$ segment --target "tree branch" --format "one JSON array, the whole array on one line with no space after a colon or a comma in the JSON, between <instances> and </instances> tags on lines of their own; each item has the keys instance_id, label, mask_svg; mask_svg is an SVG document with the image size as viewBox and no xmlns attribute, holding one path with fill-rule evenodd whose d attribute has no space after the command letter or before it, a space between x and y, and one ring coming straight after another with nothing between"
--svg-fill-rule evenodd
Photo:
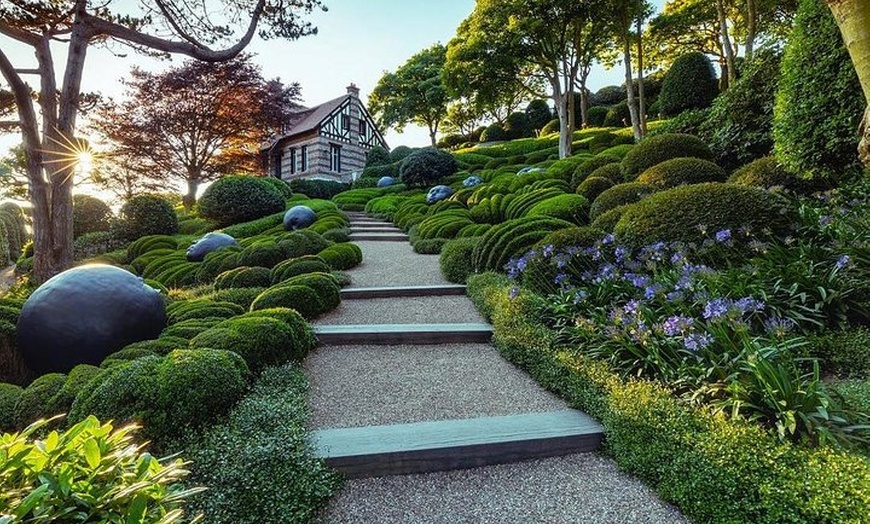
<instances>
[{"instance_id":1,"label":"tree branch","mask_svg":"<svg viewBox=\"0 0 870 524\"><path fill-rule=\"evenodd\" d=\"M40 37L32 33L19 29L4 22L0 22L0 33L8 37L31 46L38 45Z\"/></svg>"}]
</instances>

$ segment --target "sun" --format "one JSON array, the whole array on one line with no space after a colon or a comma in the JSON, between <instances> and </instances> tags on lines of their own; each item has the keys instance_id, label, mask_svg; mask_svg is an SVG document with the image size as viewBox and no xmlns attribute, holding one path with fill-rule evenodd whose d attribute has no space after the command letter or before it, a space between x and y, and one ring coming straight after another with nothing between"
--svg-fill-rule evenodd
<instances>
[{"instance_id":1,"label":"sun","mask_svg":"<svg viewBox=\"0 0 870 524\"><path fill-rule=\"evenodd\" d=\"M89 176L92 172L94 159L92 151L87 150L82 151L77 151L76 156L77 171L85 176Z\"/></svg>"}]
</instances>

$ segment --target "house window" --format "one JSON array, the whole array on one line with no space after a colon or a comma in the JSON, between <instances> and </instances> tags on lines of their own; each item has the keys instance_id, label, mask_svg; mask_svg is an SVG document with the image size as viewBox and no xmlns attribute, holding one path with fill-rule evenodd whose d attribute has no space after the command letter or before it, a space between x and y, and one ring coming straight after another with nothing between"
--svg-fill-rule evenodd
<instances>
[{"instance_id":1,"label":"house window","mask_svg":"<svg viewBox=\"0 0 870 524\"><path fill-rule=\"evenodd\" d=\"M282 159L282 155L280 151L273 156L273 163L272 168L273 172L273 176L280 179L282 178L282 165L281 167Z\"/></svg>"},{"instance_id":2,"label":"house window","mask_svg":"<svg viewBox=\"0 0 870 524\"><path fill-rule=\"evenodd\" d=\"M337 145L332 144L330 147L330 170L336 172L341 172L341 147Z\"/></svg>"},{"instance_id":3,"label":"house window","mask_svg":"<svg viewBox=\"0 0 870 524\"><path fill-rule=\"evenodd\" d=\"M301 147L300 162L300 171L308 171L308 147L309 146L305 145Z\"/></svg>"},{"instance_id":4,"label":"house window","mask_svg":"<svg viewBox=\"0 0 870 524\"><path fill-rule=\"evenodd\" d=\"M295 175L296 171L296 148L292 148L288 151L290 151L290 173Z\"/></svg>"},{"instance_id":5,"label":"house window","mask_svg":"<svg viewBox=\"0 0 870 524\"><path fill-rule=\"evenodd\" d=\"M341 114L341 126L342 130L347 131L349 131L351 126L350 117L350 115L345 114Z\"/></svg>"},{"instance_id":6,"label":"house window","mask_svg":"<svg viewBox=\"0 0 870 524\"><path fill-rule=\"evenodd\" d=\"M359 133L361 137L366 137L367 133L367 122L364 120L360 120L359 125Z\"/></svg>"}]
</instances>

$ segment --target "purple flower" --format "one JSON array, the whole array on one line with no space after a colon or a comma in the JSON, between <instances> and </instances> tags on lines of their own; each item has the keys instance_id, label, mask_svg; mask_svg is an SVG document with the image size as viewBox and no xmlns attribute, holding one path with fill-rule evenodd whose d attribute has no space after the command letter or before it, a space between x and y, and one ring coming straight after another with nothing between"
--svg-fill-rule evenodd
<instances>
[{"instance_id":1,"label":"purple flower","mask_svg":"<svg viewBox=\"0 0 870 524\"><path fill-rule=\"evenodd\" d=\"M827 226L833 222L833 217L829 215L824 215L819 218L819 225L823 227Z\"/></svg>"},{"instance_id":2,"label":"purple flower","mask_svg":"<svg viewBox=\"0 0 870 524\"><path fill-rule=\"evenodd\" d=\"M558 273L554 279L554 283L561 286L562 285L569 279L568 275L564 273Z\"/></svg>"},{"instance_id":3,"label":"purple flower","mask_svg":"<svg viewBox=\"0 0 870 524\"><path fill-rule=\"evenodd\" d=\"M543 256L546 258L553 254L555 248L553 244L548 244L550 245L545 246L543 250Z\"/></svg>"},{"instance_id":4,"label":"purple flower","mask_svg":"<svg viewBox=\"0 0 870 524\"><path fill-rule=\"evenodd\" d=\"M601 241L602 245L607 245L613 243L616 237L612 234L607 234Z\"/></svg>"},{"instance_id":5,"label":"purple flower","mask_svg":"<svg viewBox=\"0 0 870 524\"><path fill-rule=\"evenodd\" d=\"M674 336L688 332L692 328L694 321L691 317L681 315L677 315L668 318L662 325L663 332L668 336Z\"/></svg>"},{"instance_id":6,"label":"purple flower","mask_svg":"<svg viewBox=\"0 0 870 524\"><path fill-rule=\"evenodd\" d=\"M574 294L573 300L573 304L576 305L585 300L588 295L588 293L584 290L577 290Z\"/></svg>"},{"instance_id":7,"label":"purple flower","mask_svg":"<svg viewBox=\"0 0 870 524\"><path fill-rule=\"evenodd\" d=\"M519 259L518 259L516 263L516 267L519 272L521 272L525 270L528 262L525 256L524 256Z\"/></svg>"},{"instance_id":8,"label":"purple flower","mask_svg":"<svg viewBox=\"0 0 870 524\"><path fill-rule=\"evenodd\" d=\"M684 296L682 292L680 291L671 291L673 292L669 292L666 296L666 299L670 302L674 302L678 301L683 300Z\"/></svg>"},{"instance_id":9,"label":"purple flower","mask_svg":"<svg viewBox=\"0 0 870 524\"><path fill-rule=\"evenodd\" d=\"M752 297L745 297L736 301L734 305L742 314L759 312L764 309L765 305L763 301L757 300Z\"/></svg>"},{"instance_id":10,"label":"purple flower","mask_svg":"<svg viewBox=\"0 0 870 524\"><path fill-rule=\"evenodd\" d=\"M730 241L732 237L731 230L729 229L719 230L715 235L716 241L722 243Z\"/></svg>"},{"instance_id":11,"label":"purple flower","mask_svg":"<svg viewBox=\"0 0 870 524\"><path fill-rule=\"evenodd\" d=\"M731 306L731 300L718 298L710 301L705 306L703 316L705 319L714 320L725 316L728 312Z\"/></svg>"},{"instance_id":12,"label":"purple flower","mask_svg":"<svg viewBox=\"0 0 870 524\"><path fill-rule=\"evenodd\" d=\"M638 312L641 305L641 302L637 300L631 300L624 305L624 310L627 315L636 315Z\"/></svg>"},{"instance_id":13,"label":"purple flower","mask_svg":"<svg viewBox=\"0 0 870 524\"><path fill-rule=\"evenodd\" d=\"M850 261L850 257L847 255L842 255L837 261L835 265L836 269L840 270L847 266L848 265Z\"/></svg>"},{"instance_id":14,"label":"purple flower","mask_svg":"<svg viewBox=\"0 0 870 524\"><path fill-rule=\"evenodd\" d=\"M516 298L519 294L519 288L515 286L513 287L512 287L509 293L509 298L512 300Z\"/></svg>"},{"instance_id":15,"label":"purple flower","mask_svg":"<svg viewBox=\"0 0 870 524\"><path fill-rule=\"evenodd\" d=\"M646 287L644 291L644 298L649 300L655 297L659 292L663 291L663 287L659 284L655 283Z\"/></svg>"},{"instance_id":16,"label":"purple flower","mask_svg":"<svg viewBox=\"0 0 870 524\"><path fill-rule=\"evenodd\" d=\"M615 259L616 257L617 262L621 262L631 253L628 249L622 246L617 246L614 251Z\"/></svg>"},{"instance_id":17,"label":"purple flower","mask_svg":"<svg viewBox=\"0 0 870 524\"><path fill-rule=\"evenodd\" d=\"M699 351L704 348L708 347L713 341L712 337L705 333L694 333L684 337L684 346L689 350L695 352Z\"/></svg>"},{"instance_id":18,"label":"purple flower","mask_svg":"<svg viewBox=\"0 0 870 524\"><path fill-rule=\"evenodd\" d=\"M775 317L771 317L764 321L763 326L768 334L778 337L782 337L795 329L797 325L795 321L789 318Z\"/></svg>"},{"instance_id":19,"label":"purple flower","mask_svg":"<svg viewBox=\"0 0 870 524\"><path fill-rule=\"evenodd\" d=\"M626 273L624 276L632 285L639 288L643 288L649 285L650 278L646 276L633 273Z\"/></svg>"}]
</instances>

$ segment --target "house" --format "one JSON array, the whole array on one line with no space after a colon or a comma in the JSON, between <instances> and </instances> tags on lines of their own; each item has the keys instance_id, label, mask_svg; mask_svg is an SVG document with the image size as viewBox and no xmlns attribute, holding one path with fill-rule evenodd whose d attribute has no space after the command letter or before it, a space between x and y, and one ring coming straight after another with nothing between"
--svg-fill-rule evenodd
<instances>
[{"instance_id":1,"label":"house","mask_svg":"<svg viewBox=\"0 0 870 524\"><path fill-rule=\"evenodd\" d=\"M352 83L347 89L346 95L310 108L301 107L282 127L281 132L262 147L261 152L268 175L289 181L296 178L312 178L351 182L355 174L363 171L367 152L376 145L387 147L385 140L359 97L359 89Z\"/></svg>"}]
</instances>

